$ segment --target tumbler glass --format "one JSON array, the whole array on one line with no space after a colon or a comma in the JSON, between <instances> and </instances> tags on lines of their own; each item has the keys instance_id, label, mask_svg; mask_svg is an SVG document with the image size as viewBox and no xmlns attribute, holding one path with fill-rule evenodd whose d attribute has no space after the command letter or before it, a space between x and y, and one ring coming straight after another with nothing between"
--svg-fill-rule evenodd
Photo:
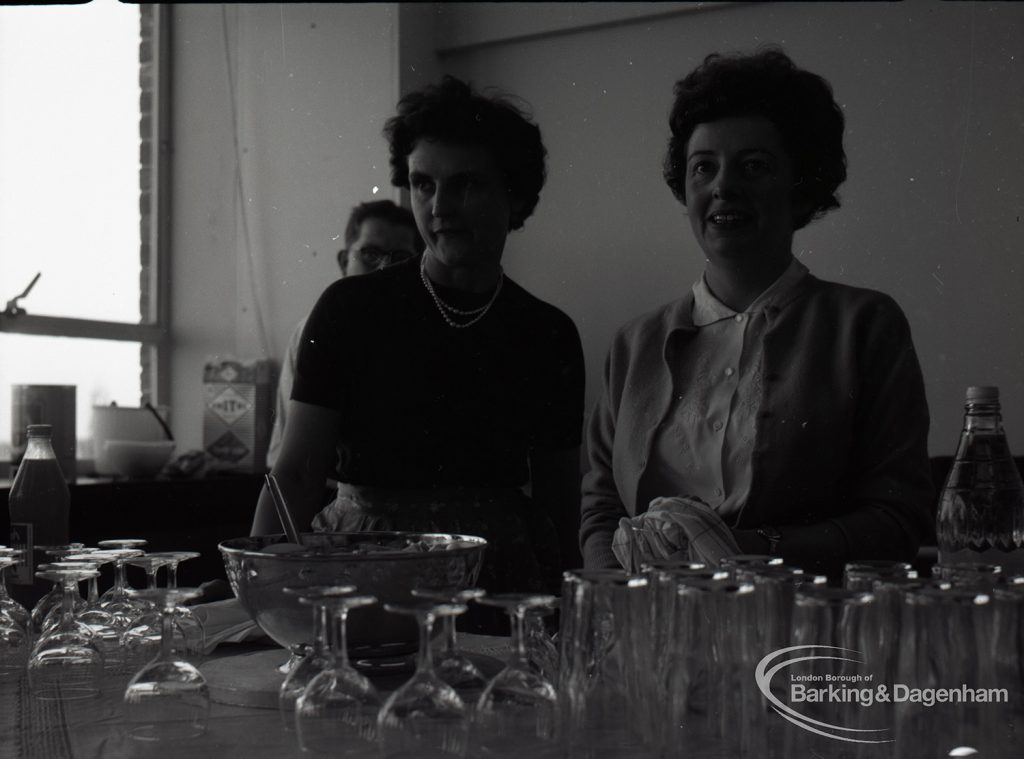
<instances>
[{"instance_id":1,"label":"tumbler glass","mask_svg":"<svg viewBox=\"0 0 1024 759\"><path fill-rule=\"evenodd\" d=\"M763 710L754 680L757 657L756 641L757 609L753 583L732 580L684 578L679 584L668 676L668 708L661 736L662 756L677 759L696 757L762 758L765 747Z\"/></svg>"},{"instance_id":2,"label":"tumbler glass","mask_svg":"<svg viewBox=\"0 0 1024 759\"><path fill-rule=\"evenodd\" d=\"M892 560L859 560L845 564L843 576L843 587L851 590L872 591L872 587L875 580L896 577L906 577L917 578L917 573L909 563Z\"/></svg>"},{"instance_id":3,"label":"tumbler glass","mask_svg":"<svg viewBox=\"0 0 1024 759\"><path fill-rule=\"evenodd\" d=\"M1007 690L1008 699L1004 702L998 702L993 705L995 729L993 736L993 747L1002 747L1009 753L1009 747L1020 747L1024 741L1024 576L1018 576L1001 583L993 591L995 629L993 651L995 687Z\"/></svg>"},{"instance_id":4,"label":"tumbler glass","mask_svg":"<svg viewBox=\"0 0 1024 759\"><path fill-rule=\"evenodd\" d=\"M764 694L764 684L782 679L788 686L788 698L772 705L779 711L778 719L790 718L784 730L785 756L826 756L832 759L863 759L887 756L892 735L884 702L877 699L880 663L871 659L872 638L879 625L876 600L872 593L822 586L797 588L794 600L792 648L778 653L758 669L759 684Z\"/></svg>"},{"instance_id":5,"label":"tumbler glass","mask_svg":"<svg viewBox=\"0 0 1024 759\"><path fill-rule=\"evenodd\" d=\"M656 747L656 733L651 705L654 698L653 673L648 666L645 653L650 645L648 582L646 578L619 570L576 570L563 574L560 640L561 667L558 688L562 701L562 724L569 757L575 759L626 759L651 756Z\"/></svg>"},{"instance_id":6,"label":"tumbler glass","mask_svg":"<svg viewBox=\"0 0 1024 759\"><path fill-rule=\"evenodd\" d=\"M987 757L986 747L996 730L997 711L994 691L997 683L993 658L993 603L990 595L974 588L954 586L950 588L925 587L904 594L898 681L893 690L896 724L896 756L900 759L940 756L968 756L971 749Z\"/></svg>"}]
</instances>

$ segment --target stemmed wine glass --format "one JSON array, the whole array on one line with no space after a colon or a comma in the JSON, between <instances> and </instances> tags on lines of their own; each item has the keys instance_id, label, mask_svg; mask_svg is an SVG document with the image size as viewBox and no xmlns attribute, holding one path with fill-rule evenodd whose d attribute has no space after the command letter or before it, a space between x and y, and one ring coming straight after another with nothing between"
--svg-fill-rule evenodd
<instances>
[{"instance_id":1,"label":"stemmed wine glass","mask_svg":"<svg viewBox=\"0 0 1024 759\"><path fill-rule=\"evenodd\" d=\"M63 590L59 582L55 582L50 591L37 601L31 612L31 619L32 629L38 633L42 631L48 617L53 612L52 619L60 616L59 608L63 594ZM54 562L63 560L67 556L81 551L85 548L84 544L78 543L68 545L51 547L44 550L45 554L51 557ZM76 587L74 594L74 600L77 610L81 610L85 604ZM42 569L46 567L44 565L38 568Z\"/></svg>"},{"instance_id":2,"label":"stemmed wine glass","mask_svg":"<svg viewBox=\"0 0 1024 759\"><path fill-rule=\"evenodd\" d=\"M415 671L411 678L388 698L379 712L377 724L382 756L386 759L394 757L420 757L427 759L466 755L469 726L468 709L455 689L440 679L433 667L431 648L432 629L436 618L460 614L467 610L464 604L440 603L422 599L414 599L404 603L387 603L383 606L388 612L416 617L419 629L419 644Z\"/></svg>"},{"instance_id":3,"label":"stemmed wine glass","mask_svg":"<svg viewBox=\"0 0 1024 759\"><path fill-rule=\"evenodd\" d=\"M88 626L96 639L96 643L103 653L105 666L109 668L117 665L121 657L121 652L119 644L121 632L118 617L113 613L102 607L99 600L98 579L102 566L114 561L114 557L103 551L92 551L87 553L71 554L66 557L66 561L80 563L97 569L97 574L89 579L88 591L84 609L77 614L76 618L79 623Z\"/></svg>"},{"instance_id":4,"label":"stemmed wine glass","mask_svg":"<svg viewBox=\"0 0 1024 759\"><path fill-rule=\"evenodd\" d=\"M557 732L557 700L555 687L528 658L525 636L526 615L529 609L551 607L557 599L550 595L523 593L509 593L489 596L479 599L479 603L503 608L511 617L511 653L506 667L487 684L476 705L474 724L474 753L497 757L517 757L527 755L534 757L556 756L560 751Z\"/></svg>"},{"instance_id":5,"label":"stemmed wine glass","mask_svg":"<svg viewBox=\"0 0 1024 759\"><path fill-rule=\"evenodd\" d=\"M123 631L120 642L128 654L129 659L149 659L160 645L162 634L162 610L150 604L139 616L134 619L128 628ZM144 570L147 580L147 589L155 589L157 585L157 571L169 563L168 559L157 554L146 553L126 559L126 563ZM138 600L129 590L129 599ZM176 628L175 633L182 632Z\"/></svg>"},{"instance_id":6,"label":"stemmed wine glass","mask_svg":"<svg viewBox=\"0 0 1024 759\"><path fill-rule=\"evenodd\" d=\"M0 604L0 677L19 676L24 669L28 657L30 638L28 623L30 619L26 610L14 600L7 597L11 604ZM3 575L7 568L18 562L12 555L0 556L0 589L3 588Z\"/></svg>"},{"instance_id":7,"label":"stemmed wine glass","mask_svg":"<svg viewBox=\"0 0 1024 759\"><path fill-rule=\"evenodd\" d=\"M447 615L442 618L443 647L434 657L434 670L441 679L462 693L480 691L485 687L487 680L475 663L457 648L455 615ZM480 599L486 594L485 590L473 588L467 589L450 588L446 589L414 589L411 595L433 601L452 604L467 604L471 601Z\"/></svg>"},{"instance_id":8,"label":"stemmed wine glass","mask_svg":"<svg viewBox=\"0 0 1024 759\"><path fill-rule=\"evenodd\" d=\"M99 597L101 607L116 617L117 625L123 630L131 626L135 619L148 607L128 596L128 587L125 577L125 563L127 559L139 556L143 553L140 548L132 547L121 548L115 547L106 547L104 552L113 558L115 567L114 580L113 586ZM101 541L101 546L107 543L119 543L123 541ZM133 543L139 541L127 541Z\"/></svg>"},{"instance_id":9,"label":"stemmed wine glass","mask_svg":"<svg viewBox=\"0 0 1024 759\"><path fill-rule=\"evenodd\" d=\"M325 669L329 664L330 632L329 615L327 606L313 603L313 643L292 652L296 660L289 668L288 673L280 688L278 700L283 722L287 731L295 726L294 710L296 702L312 679ZM286 587L281 589L285 594L298 597L301 603L310 603L314 600L331 595L338 596L349 595L355 592L355 585L319 585L302 587Z\"/></svg>"},{"instance_id":10,"label":"stemmed wine glass","mask_svg":"<svg viewBox=\"0 0 1024 759\"><path fill-rule=\"evenodd\" d=\"M33 648L27 667L30 687L35 697L48 700L96 697L100 691L100 679L103 669L103 656L96 644L95 637L87 626L79 623L74 617L73 599L77 592L77 583L99 573L93 566L50 565L50 569L38 571L37 576L61 585L63 589L60 620L48 631L42 634Z\"/></svg>"},{"instance_id":11,"label":"stemmed wine glass","mask_svg":"<svg viewBox=\"0 0 1024 759\"><path fill-rule=\"evenodd\" d=\"M125 713L129 723L128 734L136 739L149 741L186 739L201 735L206 729L210 704L209 691L204 677L194 665L176 657L174 646L174 617L176 607L184 601L200 596L202 591L197 588L150 588L130 591L134 597L158 605L162 613L162 632L160 650L156 657L135 674L129 682L124 695Z\"/></svg>"},{"instance_id":12,"label":"stemmed wine glass","mask_svg":"<svg viewBox=\"0 0 1024 759\"><path fill-rule=\"evenodd\" d=\"M0 551L0 558L5 560L0 565L0 613L6 613L13 620L27 633L31 633L31 615L23 605L10 596L6 583L6 569L22 561L23 552L12 548L2 547Z\"/></svg>"},{"instance_id":13,"label":"stemmed wine glass","mask_svg":"<svg viewBox=\"0 0 1024 759\"><path fill-rule=\"evenodd\" d=\"M381 706L381 699L376 689L366 677L355 670L349 663L346 629L348 612L353 609L377 603L374 596L326 593L315 597L301 596L299 602L321 609L332 618L328 666L311 680L295 704L295 720L302 749L346 757L366 756L376 744L376 719Z\"/></svg>"},{"instance_id":14,"label":"stemmed wine glass","mask_svg":"<svg viewBox=\"0 0 1024 759\"><path fill-rule=\"evenodd\" d=\"M205 629L199 618L187 605L177 605L175 612L176 625L182 630L191 654L198 656L205 650ZM167 558L167 588L178 588L178 581L177 572L179 564L183 561L199 558L201 553L193 551L167 551L151 554Z\"/></svg>"}]
</instances>

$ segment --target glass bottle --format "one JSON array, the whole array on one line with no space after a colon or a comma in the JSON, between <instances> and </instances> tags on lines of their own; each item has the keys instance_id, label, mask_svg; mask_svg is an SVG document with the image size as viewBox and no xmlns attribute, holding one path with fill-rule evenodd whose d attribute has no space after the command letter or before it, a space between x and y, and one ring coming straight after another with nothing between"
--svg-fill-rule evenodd
<instances>
[{"instance_id":1,"label":"glass bottle","mask_svg":"<svg viewBox=\"0 0 1024 759\"><path fill-rule=\"evenodd\" d=\"M27 447L9 493L10 546L24 551L24 560L10 580L17 584L32 584L35 579L35 567L38 562L47 560L36 555L47 548L67 545L69 541L69 517L70 495L51 444L52 425L34 424L27 427Z\"/></svg>"},{"instance_id":2,"label":"glass bottle","mask_svg":"<svg viewBox=\"0 0 1024 759\"><path fill-rule=\"evenodd\" d=\"M1002 424L998 387L988 386L967 388L964 426L953 463L940 495L937 519L937 533L940 563L947 564L982 562L1001 565L1006 573L1024 572L1024 484L1009 449Z\"/></svg>"}]
</instances>

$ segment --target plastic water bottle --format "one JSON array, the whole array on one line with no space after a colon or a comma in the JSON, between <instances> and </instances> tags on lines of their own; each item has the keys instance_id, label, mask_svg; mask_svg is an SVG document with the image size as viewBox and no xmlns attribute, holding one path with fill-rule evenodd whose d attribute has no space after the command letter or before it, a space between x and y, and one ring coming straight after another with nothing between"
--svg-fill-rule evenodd
<instances>
[{"instance_id":1,"label":"plastic water bottle","mask_svg":"<svg viewBox=\"0 0 1024 759\"><path fill-rule=\"evenodd\" d=\"M34 424L27 427L27 445L9 494L10 534L10 547L23 550L24 561L15 567L9 578L12 583L26 585L35 583L35 565L47 558L40 553L47 548L67 545L69 541L70 494L51 444L52 425Z\"/></svg>"},{"instance_id":2,"label":"plastic water bottle","mask_svg":"<svg viewBox=\"0 0 1024 759\"><path fill-rule=\"evenodd\" d=\"M1009 449L1002 423L998 387L968 387L965 408L964 426L952 466L941 492L937 518L938 557L942 563L953 564L978 562L1001 565L1005 573L1024 573L1024 484Z\"/></svg>"}]
</instances>

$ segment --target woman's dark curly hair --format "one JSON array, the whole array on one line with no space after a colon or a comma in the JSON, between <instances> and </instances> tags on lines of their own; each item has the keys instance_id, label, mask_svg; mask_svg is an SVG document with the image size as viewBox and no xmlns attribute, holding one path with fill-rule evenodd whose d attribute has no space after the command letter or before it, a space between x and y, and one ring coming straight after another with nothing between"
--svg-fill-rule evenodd
<instances>
[{"instance_id":1,"label":"woman's dark curly hair","mask_svg":"<svg viewBox=\"0 0 1024 759\"><path fill-rule=\"evenodd\" d=\"M520 108L503 96L487 96L474 92L471 85L447 74L439 85L432 85L404 97L398 102L397 113L386 122L383 132L389 143L392 185L409 188L408 158L419 140L424 139L454 144L480 146L489 150L505 177L509 194L521 203L521 207L514 208L509 223L510 230L519 229L535 208L546 177L545 159L546 153L539 129Z\"/></svg>"},{"instance_id":2,"label":"woman's dark curly hair","mask_svg":"<svg viewBox=\"0 0 1024 759\"><path fill-rule=\"evenodd\" d=\"M725 118L759 115L768 118L779 130L783 145L792 162L795 176L794 206L799 212L793 228L798 229L840 205L835 191L846 178L846 156L843 148L844 116L834 99L830 85L820 76L798 68L783 51L769 47L751 55L708 55L700 66L674 85L675 98L669 119L671 134L664 166L664 178L676 197L685 205L686 153L689 139L697 125Z\"/></svg>"}]
</instances>

